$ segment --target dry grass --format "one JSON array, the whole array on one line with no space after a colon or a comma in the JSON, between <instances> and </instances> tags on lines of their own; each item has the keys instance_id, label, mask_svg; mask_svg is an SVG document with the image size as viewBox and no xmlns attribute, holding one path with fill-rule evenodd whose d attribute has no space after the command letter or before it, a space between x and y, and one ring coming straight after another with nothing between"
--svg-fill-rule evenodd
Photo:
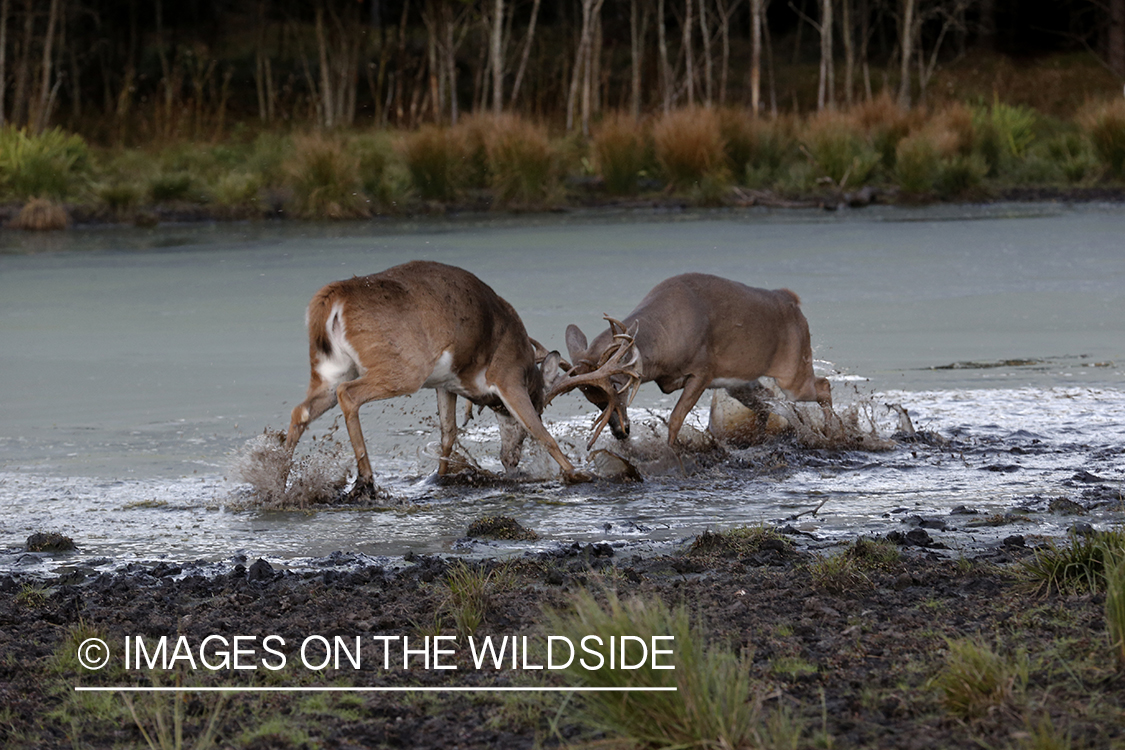
<instances>
[{"instance_id":1,"label":"dry grass","mask_svg":"<svg viewBox=\"0 0 1125 750\"><path fill-rule=\"evenodd\" d=\"M293 210L300 218L349 219L366 217L370 213L359 175L359 159L349 152L340 138L315 133L308 135L296 136L293 140L293 154L285 163L287 181L293 192Z\"/></svg>"},{"instance_id":2,"label":"dry grass","mask_svg":"<svg viewBox=\"0 0 1125 750\"><path fill-rule=\"evenodd\" d=\"M653 130L655 158L666 180L676 189L689 189L701 183L706 179L730 179L726 166L726 154L719 115L715 109L687 108L672 112L656 121Z\"/></svg>"},{"instance_id":3,"label":"dry grass","mask_svg":"<svg viewBox=\"0 0 1125 750\"><path fill-rule=\"evenodd\" d=\"M628 114L619 112L606 117L595 130L592 139L592 147L598 171L604 181L608 193L615 195L630 194L636 191L638 176L645 166L651 136L647 128L638 123Z\"/></svg>"},{"instance_id":4,"label":"dry grass","mask_svg":"<svg viewBox=\"0 0 1125 750\"><path fill-rule=\"evenodd\" d=\"M1114 175L1120 178L1125 178L1125 100L1118 100L1113 102L1087 105L1079 115L1079 121L1086 131L1098 156Z\"/></svg>"},{"instance_id":5,"label":"dry grass","mask_svg":"<svg viewBox=\"0 0 1125 750\"><path fill-rule=\"evenodd\" d=\"M556 156L545 127L515 116L505 116L493 119L493 132L486 142L489 170L489 180L497 205L512 208L540 208L548 204L555 195L559 182Z\"/></svg>"},{"instance_id":6,"label":"dry grass","mask_svg":"<svg viewBox=\"0 0 1125 750\"><path fill-rule=\"evenodd\" d=\"M64 206L45 198L34 198L25 204L16 217L9 224L11 228L38 231L65 229L69 223L69 217Z\"/></svg>"},{"instance_id":7,"label":"dry grass","mask_svg":"<svg viewBox=\"0 0 1125 750\"><path fill-rule=\"evenodd\" d=\"M429 200L450 200L455 196L457 185L457 171L463 157L463 150L457 134L447 129L431 125L425 125L415 132L404 137L400 144L400 151L410 175L412 183L422 198Z\"/></svg>"},{"instance_id":8,"label":"dry grass","mask_svg":"<svg viewBox=\"0 0 1125 750\"><path fill-rule=\"evenodd\" d=\"M846 113L826 111L808 118L800 138L804 152L813 164L822 179L841 189L862 185L870 179L881 160L881 156L874 146L860 120Z\"/></svg>"}]
</instances>

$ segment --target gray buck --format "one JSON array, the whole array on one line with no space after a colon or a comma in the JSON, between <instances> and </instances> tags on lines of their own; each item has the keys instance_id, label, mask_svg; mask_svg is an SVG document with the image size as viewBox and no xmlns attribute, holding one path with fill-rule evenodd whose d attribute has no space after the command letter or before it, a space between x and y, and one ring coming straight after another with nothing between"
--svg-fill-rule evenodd
<instances>
[{"instance_id":1,"label":"gray buck","mask_svg":"<svg viewBox=\"0 0 1125 750\"><path fill-rule=\"evenodd\" d=\"M557 377L559 355L546 353L528 334L516 311L476 276L462 269L434 262L414 261L376 274L329 283L313 296L307 311L311 373L306 399L293 410L285 446L291 456L307 425L339 402L357 462L358 475L353 494L372 493L376 488L357 412L364 403L411 394L428 387L437 390L441 443L438 475L446 475L456 435L456 397L494 409L501 429L501 461L509 472L519 463L523 441L528 433L542 444L561 468L565 481L585 481L591 477L573 466L539 418L545 404L544 371Z\"/></svg>"},{"instance_id":2,"label":"gray buck","mask_svg":"<svg viewBox=\"0 0 1125 750\"><path fill-rule=\"evenodd\" d=\"M566 343L573 364L565 376L554 383L546 401L575 387L603 411L590 440L590 446L607 423L618 440L629 437L627 407L641 382L654 381L664 393L683 390L668 422L668 444L674 445L686 416L707 388L730 388L752 383L762 376L771 376L789 397L798 401L815 401L830 410L831 396L829 381L814 376L808 323L799 307L799 297L789 289L763 290L711 275L692 273L669 278L653 288L633 311L620 322L607 317L611 326L588 344L585 335L574 325L567 326ZM629 362L628 371L606 369L605 363Z\"/></svg>"}]
</instances>

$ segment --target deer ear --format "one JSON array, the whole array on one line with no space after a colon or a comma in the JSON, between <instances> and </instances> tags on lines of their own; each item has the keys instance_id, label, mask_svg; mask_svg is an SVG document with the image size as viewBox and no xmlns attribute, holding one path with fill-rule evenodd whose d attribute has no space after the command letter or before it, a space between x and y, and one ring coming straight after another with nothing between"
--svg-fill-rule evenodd
<instances>
[{"instance_id":1,"label":"deer ear","mask_svg":"<svg viewBox=\"0 0 1125 750\"><path fill-rule=\"evenodd\" d=\"M576 325L572 324L566 328L565 339L566 343L571 359L576 362L587 349L588 345L586 337Z\"/></svg>"},{"instance_id":2,"label":"deer ear","mask_svg":"<svg viewBox=\"0 0 1125 750\"><path fill-rule=\"evenodd\" d=\"M545 389L549 391L562 375L560 368L562 360L560 353L556 351L552 351L546 355L541 364L541 369L545 385Z\"/></svg>"}]
</instances>

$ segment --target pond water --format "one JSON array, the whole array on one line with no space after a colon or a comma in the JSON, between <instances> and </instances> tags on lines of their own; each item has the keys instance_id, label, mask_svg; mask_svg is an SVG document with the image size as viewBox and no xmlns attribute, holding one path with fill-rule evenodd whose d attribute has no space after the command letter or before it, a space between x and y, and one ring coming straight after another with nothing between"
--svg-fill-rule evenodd
<instances>
[{"instance_id":1,"label":"pond water","mask_svg":"<svg viewBox=\"0 0 1125 750\"><path fill-rule=\"evenodd\" d=\"M1121 521L1125 460L1125 213L1121 206L992 205L840 211L603 212L529 217L477 217L346 224L272 223L81 229L46 236L3 231L0 242L0 570L48 571L74 565L113 566L131 560L228 561L237 553L298 567L337 550L368 557L457 550L493 555L588 540L656 550L701 531L749 523L787 523L814 546L924 524L953 554L1019 535L1061 535L1078 522L1098 526ZM898 423L882 404L901 404L925 438L879 451L825 451L787 444L732 451L721 459L684 454L687 471L652 471L643 484L560 485L551 460L535 449L524 458L522 481L444 488L432 482L436 403L432 392L364 407L362 420L378 482L406 504L399 510L268 512L242 508L245 490L232 467L247 443L266 428L283 429L308 380L305 304L322 284L420 258L438 260L472 270L518 309L531 336L562 351L565 325L576 322L590 337L600 331L602 313L624 316L656 282L683 271L709 272L761 287L788 287L801 294L819 369L832 378L837 407L872 415L872 429L889 438ZM593 408L573 393L550 405L546 421L572 458L582 460ZM521 546L457 544L472 519L497 513L513 516L542 536ZM646 383L636 400L640 449L658 451L661 423L675 399ZM483 468L499 470L495 421L488 413L476 419L461 443ZM40 530L72 536L80 551L66 555L23 554L26 537ZM706 429L707 395L690 423ZM317 424L319 435L331 430L333 411ZM621 450L607 433L598 445Z\"/></svg>"}]
</instances>

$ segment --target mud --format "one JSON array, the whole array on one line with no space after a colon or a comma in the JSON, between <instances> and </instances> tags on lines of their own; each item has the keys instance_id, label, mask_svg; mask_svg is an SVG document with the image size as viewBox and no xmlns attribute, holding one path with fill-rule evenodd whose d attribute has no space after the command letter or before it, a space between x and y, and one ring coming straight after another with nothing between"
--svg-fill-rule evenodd
<instances>
[{"instance_id":1,"label":"mud","mask_svg":"<svg viewBox=\"0 0 1125 750\"><path fill-rule=\"evenodd\" d=\"M755 694L766 717L785 717L801 729L798 746L891 748L992 746L1020 747L1045 720L1076 747L1118 747L1124 740L1125 678L1109 663L1101 595L1036 594L1020 574L1020 562L1034 553L1016 541L956 562L930 551L925 519L906 534L898 559L870 564L851 576L827 575L793 530L770 543L742 546L703 538L653 557L633 556L626 545L575 544L501 563L479 563L490 574L485 614L476 634L543 636L544 608L562 609L578 589L686 604L708 644L750 651ZM83 701L73 685L150 684L140 673L83 671L69 656L79 638L93 633L116 645L127 636L185 636L196 643L209 635L280 636L293 647L310 634L357 636L416 636L457 633L447 574L459 560L412 554L385 566L343 552L318 560L314 570L292 571L236 555L219 575L210 563L155 563L106 574L80 568L47 580L9 574L0 578L0 744L7 748L143 746L143 738L120 697ZM188 738L217 715L217 748L528 748L611 742L613 738L581 721L575 698L557 694L409 693L234 694L216 715L216 694L186 692L180 698ZM968 722L949 713L931 682L944 666L949 639L977 636L1004 654L1027 651L1033 665L1021 698ZM350 687L566 685L562 676L476 670L461 661L457 671L345 669L318 672L164 674L159 683L183 686L290 685ZM847 555L862 554L863 545L852 545Z\"/></svg>"}]
</instances>

